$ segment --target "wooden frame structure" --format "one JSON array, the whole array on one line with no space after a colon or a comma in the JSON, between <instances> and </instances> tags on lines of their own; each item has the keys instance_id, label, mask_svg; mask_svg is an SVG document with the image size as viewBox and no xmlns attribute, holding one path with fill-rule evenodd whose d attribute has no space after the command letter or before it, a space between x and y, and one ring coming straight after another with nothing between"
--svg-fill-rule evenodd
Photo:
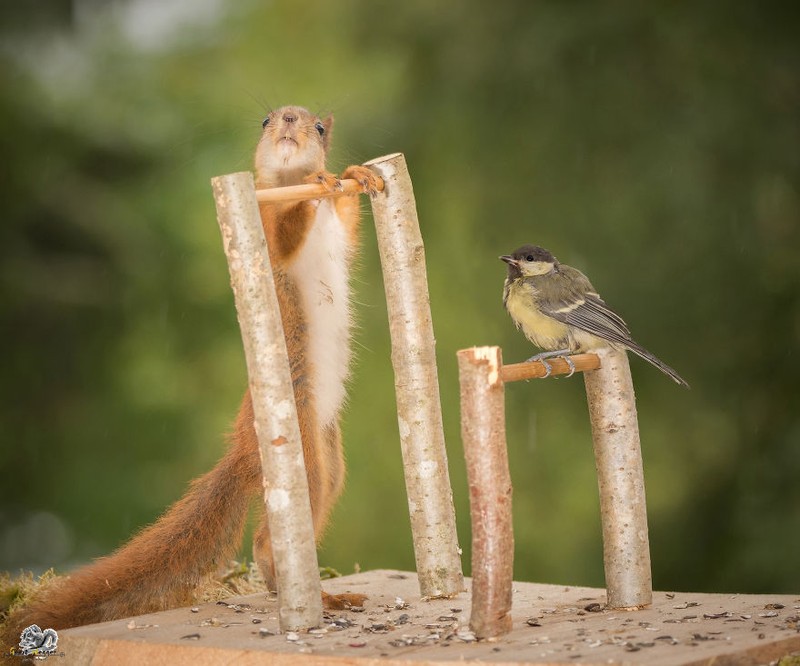
<instances>
[{"instance_id":1,"label":"wooden frame structure","mask_svg":"<svg viewBox=\"0 0 800 666\"><path fill-rule=\"evenodd\" d=\"M340 191L331 192L316 184L255 191L252 175L246 171L212 179L218 217L243 340L262 463L265 502L275 566L281 630L287 631L318 626L321 621L320 586L301 442L285 344L269 259L257 202L276 202L338 196L361 191L357 182L344 180ZM421 595L428 598L453 597L464 589L451 488L444 439L424 252L410 177L402 154L392 154L366 163L382 180L384 188L371 199L387 299L400 437L416 561Z\"/></svg>"},{"instance_id":2,"label":"wooden frame structure","mask_svg":"<svg viewBox=\"0 0 800 666\"><path fill-rule=\"evenodd\" d=\"M467 465L473 530L473 578L471 628L479 638L496 636L511 630L513 539L511 516L511 486L505 439L504 386L506 382L584 371L599 485L608 604L612 608L642 608L653 601L642 461L632 383L626 353L609 350L549 362L550 373L542 362L504 365L499 347L465 349L458 353L463 437ZM344 181L341 190L332 192L317 184L255 191L251 173L236 173L211 180L244 344L262 463L265 502L274 557L281 629L287 631L318 626L322 618L318 569L305 470L287 354L258 203L331 197L360 191L356 181ZM365 163L382 179L382 190L371 198L387 301L400 438L420 593L425 598L453 597L464 589L445 445L424 251L410 178L403 154L393 154Z\"/></svg>"},{"instance_id":3,"label":"wooden frame structure","mask_svg":"<svg viewBox=\"0 0 800 666\"><path fill-rule=\"evenodd\" d=\"M633 610L652 604L652 582L642 460L634 395L627 354L610 349L569 357L573 367L563 359L549 359L550 373L541 361L503 366L500 347L480 347L458 351L460 385L462 432L466 459L473 531L472 544L472 570L473 578L471 628L480 637L493 637L508 632L513 570L513 539L511 521L511 485L508 467L505 433L504 389L505 382L566 374L581 370L584 374L599 488L608 608Z\"/></svg>"}]
</instances>

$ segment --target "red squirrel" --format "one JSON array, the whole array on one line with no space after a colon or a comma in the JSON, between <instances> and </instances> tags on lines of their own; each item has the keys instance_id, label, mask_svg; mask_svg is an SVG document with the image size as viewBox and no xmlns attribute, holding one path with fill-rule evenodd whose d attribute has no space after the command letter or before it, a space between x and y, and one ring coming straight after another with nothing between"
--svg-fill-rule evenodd
<instances>
[{"instance_id":1,"label":"red squirrel","mask_svg":"<svg viewBox=\"0 0 800 666\"><path fill-rule=\"evenodd\" d=\"M249 502L262 491L261 467L249 389L242 400L225 455L212 470L192 482L187 493L156 521L114 552L54 583L11 616L2 631L2 654L17 643L20 630L34 623L43 628L61 629L167 609L190 603L193 590L207 574L230 560L241 542ZM343 487L345 470L339 421L349 367L351 321L349 283L350 263L357 249L360 213L358 195L259 206L269 250L290 363L309 487L315 536L318 542ZM334 117L321 118L298 106L287 106L270 112L263 123L263 132L255 153L256 187L261 188L319 182L334 191L340 181L325 168ZM268 527L264 516L254 538L254 557L261 571L274 590ZM367 194L377 192L379 180L366 166L350 166L340 177L356 179ZM342 607L363 602L363 595L322 595L326 607Z\"/></svg>"}]
</instances>

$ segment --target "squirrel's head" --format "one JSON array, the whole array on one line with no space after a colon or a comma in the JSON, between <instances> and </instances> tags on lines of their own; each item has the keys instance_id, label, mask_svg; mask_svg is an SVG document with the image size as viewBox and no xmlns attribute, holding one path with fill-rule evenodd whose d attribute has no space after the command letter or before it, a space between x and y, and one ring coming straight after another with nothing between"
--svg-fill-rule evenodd
<instances>
[{"instance_id":1,"label":"squirrel's head","mask_svg":"<svg viewBox=\"0 0 800 666\"><path fill-rule=\"evenodd\" d=\"M274 186L297 184L301 183L303 177L316 171L324 170L326 156L333 124L333 115L323 119L298 106L285 106L270 112L263 122L263 132L256 151L255 166L259 183Z\"/></svg>"}]
</instances>

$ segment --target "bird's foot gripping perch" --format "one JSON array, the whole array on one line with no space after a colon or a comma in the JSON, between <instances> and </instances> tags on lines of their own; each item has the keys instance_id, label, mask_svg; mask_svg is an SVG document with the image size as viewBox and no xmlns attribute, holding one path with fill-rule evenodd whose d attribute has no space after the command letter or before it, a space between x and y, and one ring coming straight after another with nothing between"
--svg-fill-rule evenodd
<instances>
[{"instance_id":1,"label":"bird's foot gripping perch","mask_svg":"<svg viewBox=\"0 0 800 666\"><path fill-rule=\"evenodd\" d=\"M575 373L576 369L575 365L569 356L570 352L570 349L559 350L542 352L527 359L526 362L541 362L546 369L546 373L543 378L549 377L552 371L552 366L544 359L561 357L570 367L570 371L565 377L570 377Z\"/></svg>"}]
</instances>

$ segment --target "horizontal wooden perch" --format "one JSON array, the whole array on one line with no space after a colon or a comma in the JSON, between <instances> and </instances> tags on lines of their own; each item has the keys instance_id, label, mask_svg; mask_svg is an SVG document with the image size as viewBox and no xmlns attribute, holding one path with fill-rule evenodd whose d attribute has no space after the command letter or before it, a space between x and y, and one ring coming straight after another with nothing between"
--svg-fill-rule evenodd
<instances>
[{"instance_id":1,"label":"horizontal wooden perch","mask_svg":"<svg viewBox=\"0 0 800 666\"><path fill-rule=\"evenodd\" d=\"M504 365L500 369L500 377L505 382L519 381L547 377L547 368L542 361L526 362ZM568 357L574 365L574 372L580 372L597 369L601 366L599 356L593 353L572 355ZM553 376L569 374L572 370L566 360L561 356L545 360L551 369L549 376Z\"/></svg>"},{"instance_id":2,"label":"horizontal wooden perch","mask_svg":"<svg viewBox=\"0 0 800 666\"><path fill-rule=\"evenodd\" d=\"M275 203L302 200L335 197L350 194L359 194L363 193L362 187L358 181L353 179L340 180L342 186L340 190L331 191L321 184L309 184L263 189L256 189L256 195L257 201L263 203ZM384 186L382 179L379 184L378 190L383 192Z\"/></svg>"}]
</instances>

